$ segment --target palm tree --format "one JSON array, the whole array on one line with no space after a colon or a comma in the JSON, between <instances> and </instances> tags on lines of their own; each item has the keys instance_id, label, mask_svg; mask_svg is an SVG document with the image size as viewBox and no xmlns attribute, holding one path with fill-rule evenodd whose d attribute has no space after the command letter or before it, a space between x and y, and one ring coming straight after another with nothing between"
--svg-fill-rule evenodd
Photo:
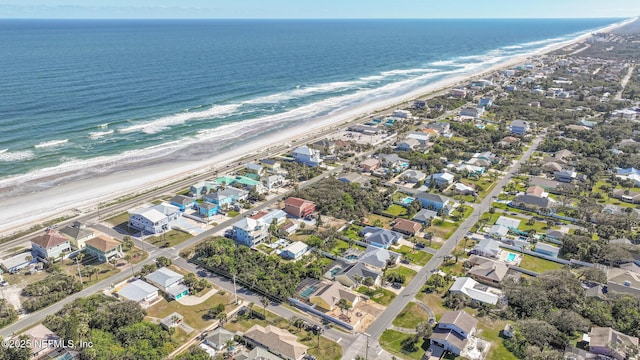
<instances>
[{"instance_id":1,"label":"palm tree","mask_svg":"<svg viewBox=\"0 0 640 360\"><path fill-rule=\"evenodd\" d=\"M108 262L113 265L114 269L116 268L116 265L118 261L115 257L111 257L113 258L110 258Z\"/></svg>"},{"instance_id":2,"label":"palm tree","mask_svg":"<svg viewBox=\"0 0 640 360\"><path fill-rule=\"evenodd\" d=\"M226 313L224 312L220 312L216 317L216 319L221 323L219 324L224 325L228 319L228 317Z\"/></svg>"},{"instance_id":3,"label":"palm tree","mask_svg":"<svg viewBox=\"0 0 640 360\"><path fill-rule=\"evenodd\" d=\"M233 349L234 341L233 339L229 339L225 342L225 346L228 352L231 353L232 349Z\"/></svg>"},{"instance_id":4,"label":"palm tree","mask_svg":"<svg viewBox=\"0 0 640 360\"><path fill-rule=\"evenodd\" d=\"M260 301L263 306L263 315L266 320L266 308L270 303L269 299L265 296L262 296L260 299Z\"/></svg>"},{"instance_id":5,"label":"palm tree","mask_svg":"<svg viewBox=\"0 0 640 360\"><path fill-rule=\"evenodd\" d=\"M124 257L125 261L127 261L131 266L132 276L136 277L135 276L133 265L131 262L131 260L132 258L130 254L126 254Z\"/></svg>"}]
</instances>

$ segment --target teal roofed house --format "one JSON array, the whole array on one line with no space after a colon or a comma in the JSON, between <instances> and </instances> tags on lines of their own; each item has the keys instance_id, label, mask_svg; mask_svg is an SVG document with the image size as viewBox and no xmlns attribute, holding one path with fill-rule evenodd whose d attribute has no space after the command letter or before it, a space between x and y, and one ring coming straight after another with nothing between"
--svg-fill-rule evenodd
<instances>
[{"instance_id":1,"label":"teal roofed house","mask_svg":"<svg viewBox=\"0 0 640 360\"><path fill-rule=\"evenodd\" d=\"M244 188L249 190L254 189L259 192L261 192L264 190L263 186L261 182L250 178L245 176L236 176L234 177L225 175L216 179L215 182L220 185L231 186L236 186L240 185Z\"/></svg>"}]
</instances>

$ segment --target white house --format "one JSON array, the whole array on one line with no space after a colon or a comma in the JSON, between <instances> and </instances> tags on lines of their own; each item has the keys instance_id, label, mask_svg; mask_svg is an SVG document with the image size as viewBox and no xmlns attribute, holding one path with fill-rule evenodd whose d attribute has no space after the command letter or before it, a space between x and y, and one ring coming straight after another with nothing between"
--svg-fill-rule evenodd
<instances>
[{"instance_id":1,"label":"white house","mask_svg":"<svg viewBox=\"0 0 640 360\"><path fill-rule=\"evenodd\" d=\"M189 294L189 289L183 282L184 276L165 267L163 267L145 276L145 280L161 289L166 294L173 299L178 299Z\"/></svg>"},{"instance_id":2,"label":"white house","mask_svg":"<svg viewBox=\"0 0 640 360\"><path fill-rule=\"evenodd\" d=\"M126 285L121 289L117 293L118 297L124 300L130 300L139 303L144 302L148 302L158 297L158 288L151 285L142 280L138 279Z\"/></svg>"},{"instance_id":3,"label":"white house","mask_svg":"<svg viewBox=\"0 0 640 360\"><path fill-rule=\"evenodd\" d=\"M281 251L280 256L286 259L297 259L304 255L308 250L308 246L304 243L299 241L295 241L289 245Z\"/></svg>"},{"instance_id":4,"label":"white house","mask_svg":"<svg viewBox=\"0 0 640 360\"><path fill-rule=\"evenodd\" d=\"M304 146L294 149L293 154L295 161L312 167L318 167L322 161L320 155L320 151Z\"/></svg>"},{"instance_id":5,"label":"white house","mask_svg":"<svg viewBox=\"0 0 640 360\"><path fill-rule=\"evenodd\" d=\"M498 289L494 289L479 283L469 277L458 277L449 290L450 294L463 294L471 298L473 301L485 303L493 305L497 304L500 298L499 291Z\"/></svg>"},{"instance_id":6,"label":"white house","mask_svg":"<svg viewBox=\"0 0 640 360\"><path fill-rule=\"evenodd\" d=\"M171 227L171 223L179 218L182 214L179 208L175 206L167 204L161 204L149 207L131 210L129 212L129 226L140 231L144 231L153 234L161 233L170 229Z\"/></svg>"}]
</instances>

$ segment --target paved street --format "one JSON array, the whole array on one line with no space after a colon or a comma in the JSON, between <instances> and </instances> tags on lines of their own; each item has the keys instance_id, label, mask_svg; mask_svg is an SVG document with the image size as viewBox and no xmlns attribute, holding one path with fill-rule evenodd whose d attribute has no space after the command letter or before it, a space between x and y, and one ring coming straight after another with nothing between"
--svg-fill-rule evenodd
<instances>
[{"instance_id":1,"label":"paved street","mask_svg":"<svg viewBox=\"0 0 640 360\"><path fill-rule=\"evenodd\" d=\"M383 359L384 357L375 353L373 349L377 349L379 345L377 340L385 330L391 327L393 319L398 315L420 290L432 273L442 264L444 256L450 254L455 247L459 240L463 238L477 221L481 214L489 210L494 197L497 197L507 183L522 163L527 161L543 139L543 135L539 135L534 141L527 151L510 167L505 176L500 179L495 187L485 198L480 204L476 204L472 213L452 235L438 251L434 257L424 266L412 280L392 302L387 308L370 326L366 332L370 335L369 346L369 359ZM351 360L358 354L364 354L366 351L366 341L363 343L362 338L367 339L363 334L344 354L343 359Z\"/></svg>"}]
</instances>

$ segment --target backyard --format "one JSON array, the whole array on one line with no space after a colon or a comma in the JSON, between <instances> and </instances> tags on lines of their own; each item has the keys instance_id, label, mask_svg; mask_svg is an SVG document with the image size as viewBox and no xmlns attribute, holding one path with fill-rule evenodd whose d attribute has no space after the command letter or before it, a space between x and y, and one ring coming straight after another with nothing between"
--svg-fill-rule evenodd
<instances>
[{"instance_id":1,"label":"backyard","mask_svg":"<svg viewBox=\"0 0 640 360\"><path fill-rule=\"evenodd\" d=\"M175 230L171 230L166 232L161 235L150 237L145 238L144 240L156 246L161 247L172 247L185 241L191 238L192 235L181 231Z\"/></svg>"},{"instance_id":2,"label":"backyard","mask_svg":"<svg viewBox=\"0 0 640 360\"><path fill-rule=\"evenodd\" d=\"M414 264L419 266L423 266L431 259L433 255L424 251L420 250L413 250L410 246L403 245L398 248L392 250L399 253L405 258L409 260Z\"/></svg>"},{"instance_id":3,"label":"backyard","mask_svg":"<svg viewBox=\"0 0 640 360\"><path fill-rule=\"evenodd\" d=\"M525 269L533 271L538 273L542 273L546 271L557 270L562 268L563 266L562 264L529 255L523 253L523 258L519 266Z\"/></svg>"},{"instance_id":4,"label":"backyard","mask_svg":"<svg viewBox=\"0 0 640 360\"><path fill-rule=\"evenodd\" d=\"M365 286L362 286L357 289L358 292L368 296L373 301L379 304L384 306L388 306L395 297L396 295L392 292L381 287L369 288Z\"/></svg>"},{"instance_id":5,"label":"backyard","mask_svg":"<svg viewBox=\"0 0 640 360\"><path fill-rule=\"evenodd\" d=\"M397 326L402 328L413 329L420 323L424 321L428 321L429 315L424 309L414 302L410 302L400 313L393 321L393 325Z\"/></svg>"},{"instance_id":6,"label":"backyard","mask_svg":"<svg viewBox=\"0 0 640 360\"><path fill-rule=\"evenodd\" d=\"M162 319L176 311L184 317L184 321L190 326L196 329L202 329L211 324L213 320L207 318L207 311L219 304L225 305L226 314L234 308L233 297L229 292L223 295L216 293L200 304L189 306L183 305L174 300L170 301L163 299L148 309L147 310L148 316Z\"/></svg>"},{"instance_id":7,"label":"backyard","mask_svg":"<svg viewBox=\"0 0 640 360\"><path fill-rule=\"evenodd\" d=\"M385 330L379 340L380 345L386 350L392 354L404 358L415 360L421 360L427 349L428 349L429 343L423 339L420 339L416 345L415 343L414 351L407 351L402 344L408 339L412 338L414 335L410 334L406 334L399 331L388 329L390 330Z\"/></svg>"}]
</instances>

